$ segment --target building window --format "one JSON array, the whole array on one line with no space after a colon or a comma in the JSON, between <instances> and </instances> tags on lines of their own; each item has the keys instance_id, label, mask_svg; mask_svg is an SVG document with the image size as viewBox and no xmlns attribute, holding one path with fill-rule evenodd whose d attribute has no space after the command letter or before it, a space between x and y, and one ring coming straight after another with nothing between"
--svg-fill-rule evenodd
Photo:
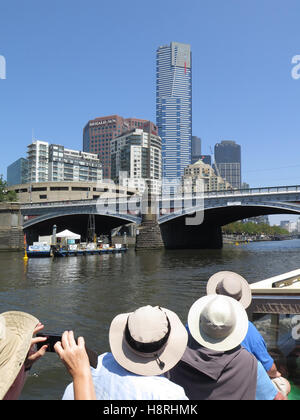
<instances>
[{"instance_id":1,"label":"building window","mask_svg":"<svg viewBox=\"0 0 300 420\"><path fill-rule=\"evenodd\" d=\"M33 192L36 191L34 192L41 191L47 191L47 187L32 187L32 192Z\"/></svg>"},{"instance_id":2,"label":"building window","mask_svg":"<svg viewBox=\"0 0 300 420\"><path fill-rule=\"evenodd\" d=\"M69 187L58 186L56 187L50 187L50 191L68 191L69 189Z\"/></svg>"}]
</instances>

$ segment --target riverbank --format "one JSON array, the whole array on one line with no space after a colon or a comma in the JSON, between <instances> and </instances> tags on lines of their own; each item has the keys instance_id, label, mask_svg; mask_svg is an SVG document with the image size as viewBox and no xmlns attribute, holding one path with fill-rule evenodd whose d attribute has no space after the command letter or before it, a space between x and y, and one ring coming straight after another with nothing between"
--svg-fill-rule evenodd
<instances>
[{"instance_id":1,"label":"riverbank","mask_svg":"<svg viewBox=\"0 0 300 420\"><path fill-rule=\"evenodd\" d=\"M286 235L282 236L258 235L229 235L223 234L223 244L230 244L243 243L260 242L281 241L298 239L299 235Z\"/></svg>"}]
</instances>

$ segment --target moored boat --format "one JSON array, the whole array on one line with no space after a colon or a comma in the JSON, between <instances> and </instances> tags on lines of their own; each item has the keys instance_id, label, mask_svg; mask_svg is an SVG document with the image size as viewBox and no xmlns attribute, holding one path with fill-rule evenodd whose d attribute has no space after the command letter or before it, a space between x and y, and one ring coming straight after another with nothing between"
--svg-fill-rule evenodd
<instances>
[{"instance_id":1,"label":"moored boat","mask_svg":"<svg viewBox=\"0 0 300 420\"><path fill-rule=\"evenodd\" d=\"M47 258L51 256L51 249L50 245L47 244L42 242L34 242L33 245L29 245L26 250L26 254L28 258Z\"/></svg>"},{"instance_id":2,"label":"moored boat","mask_svg":"<svg viewBox=\"0 0 300 420\"><path fill-rule=\"evenodd\" d=\"M114 253L123 253L127 251L127 247L125 246L111 247L107 246L107 247L100 248L96 248L72 249L68 248L54 249L53 252L54 257L65 257L80 256L97 255Z\"/></svg>"},{"instance_id":3,"label":"moored boat","mask_svg":"<svg viewBox=\"0 0 300 420\"><path fill-rule=\"evenodd\" d=\"M249 319L253 322L264 338L269 352L273 358L279 371L290 381L291 387L291 392L289 396L291 400L297 399L300 400L300 269L269 278L250 284L252 292L252 302L248 310Z\"/></svg>"}]
</instances>

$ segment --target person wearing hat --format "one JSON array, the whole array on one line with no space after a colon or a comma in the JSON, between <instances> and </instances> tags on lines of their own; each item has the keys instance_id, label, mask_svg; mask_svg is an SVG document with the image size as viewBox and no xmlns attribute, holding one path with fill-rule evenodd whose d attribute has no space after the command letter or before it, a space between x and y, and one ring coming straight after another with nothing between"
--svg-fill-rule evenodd
<instances>
[{"instance_id":1,"label":"person wearing hat","mask_svg":"<svg viewBox=\"0 0 300 420\"><path fill-rule=\"evenodd\" d=\"M111 352L105 353L99 356L97 368L92 370L92 376L97 400L188 400L183 388L168 380L164 374L178 363L186 348L188 337L186 329L176 314L170 310L156 306L147 305L132 312L118 315L112 320L109 331L109 341ZM73 386L69 383L63 395L64 400L74 399Z\"/></svg>"},{"instance_id":2,"label":"person wearing hat","mask_svg":"<svg viewBox=\"0 0 300 420\"><path fill-rule=\"evenodd\" d=\"M246 311L238 301L228 296L212 294L198 299L191 307L188 314L188 320L189 338L187 347L179 363L167 373L167 377L175 383L183 387L188 398L194 400L264 400L283 399L273 384L260 362L250 353L240 345L246 335L248 328L248 319Z\"/></svg>"},{"instance_id":3,"label":"person wearing hat","mask_svg":"<svg viewBox=\"0 0 300 420\"><path fill-rule=\"evenodd\" d=\"M247 309L251 303L252 299L252 292L247 280L237 273L229 271L220 271L211 276L208 281L206 290L208 295L217 294L229 296L240 302L245 309ZM271 378L278 378L282 375L278 370L274 361L270 354L268 352L266 344L262 336L252 322L248 320L248 328L246 336L241 344L244 347L260 361Z\"/></svg>"},{"instance_id":4,"label":"person wearing hat","mask_svg":"<svg viewBox=\"0 0 300 420\"><path fill-rule=\"evenodd\" d=\"M19 398L26 380L27 372L31 369L32 365L44 355L47 348L47 344L43 345L36 351L36 344L47 340L47 337L33 337L44 328L44 325L36 318L30 314L19 311L9 311L0 314L0 400L16 400ZM72 332L65 332L62 339L62 343L58 343L58 353L74 380L75 390L74 390L76 399L93 399L94 395L94 391L91 379L91 372L86 370L89 364L82 337L78 339L78 346L75 342L74 337Z\"/></svg>"},{"instance_id":5,"label":"person wearing hat","mask_svg":"<svg viewBox=\"0 0 300 420\"><path fill-rule=\"evenodd\" d=\"M15 400L19 398L25 383L26 373L37 360L44 355L47 347L46 345L42 346L38 351L35 351L35 344L46 340L46 338L40 337L32 338L37 332L41 331L44 327L34 316L20 311L10 311L0 314L0 400Z\"/></svg>"}]
</instances>

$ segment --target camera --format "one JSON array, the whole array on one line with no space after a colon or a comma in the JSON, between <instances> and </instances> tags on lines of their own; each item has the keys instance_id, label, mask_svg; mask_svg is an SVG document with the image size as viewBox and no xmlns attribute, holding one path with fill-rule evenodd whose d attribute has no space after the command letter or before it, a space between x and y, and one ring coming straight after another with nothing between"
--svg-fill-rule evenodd
<instances>
[{"instance_id":1,"label":"camera","mask_svg":"<svg viewBox=\"0 0 300 420\"><path fill-rule=\"evenodd\" d=\"M47 344L48 346L46 351L49 352L55 352L54 347L55 343L62 340L62 334L44 333L37 333L36 336L39 337L47 337L47 340L42 342L37 343L37 350L39 350L42 346Z\"/></svg>"},{"instance_id":2,"label":"camera","mask_svg":"<svg viewBox=\"0 0 300 420\"><path fill-rule=\"evenodd\" d=\"M38 333L37 332L36 337L46 337L47 339L46 341L40 342L36 344L37 348L38 351L42 346L47 344L48 346L46 351L49 352L55 352L54 345L59 341L61 342L62 338L62 334L48 333ZM89 360L90 366L91 366L95 369L97 368L98 360L98 354L92 350L88 349L90 348L85 347Z\"/></svg>"}]
</instances>

